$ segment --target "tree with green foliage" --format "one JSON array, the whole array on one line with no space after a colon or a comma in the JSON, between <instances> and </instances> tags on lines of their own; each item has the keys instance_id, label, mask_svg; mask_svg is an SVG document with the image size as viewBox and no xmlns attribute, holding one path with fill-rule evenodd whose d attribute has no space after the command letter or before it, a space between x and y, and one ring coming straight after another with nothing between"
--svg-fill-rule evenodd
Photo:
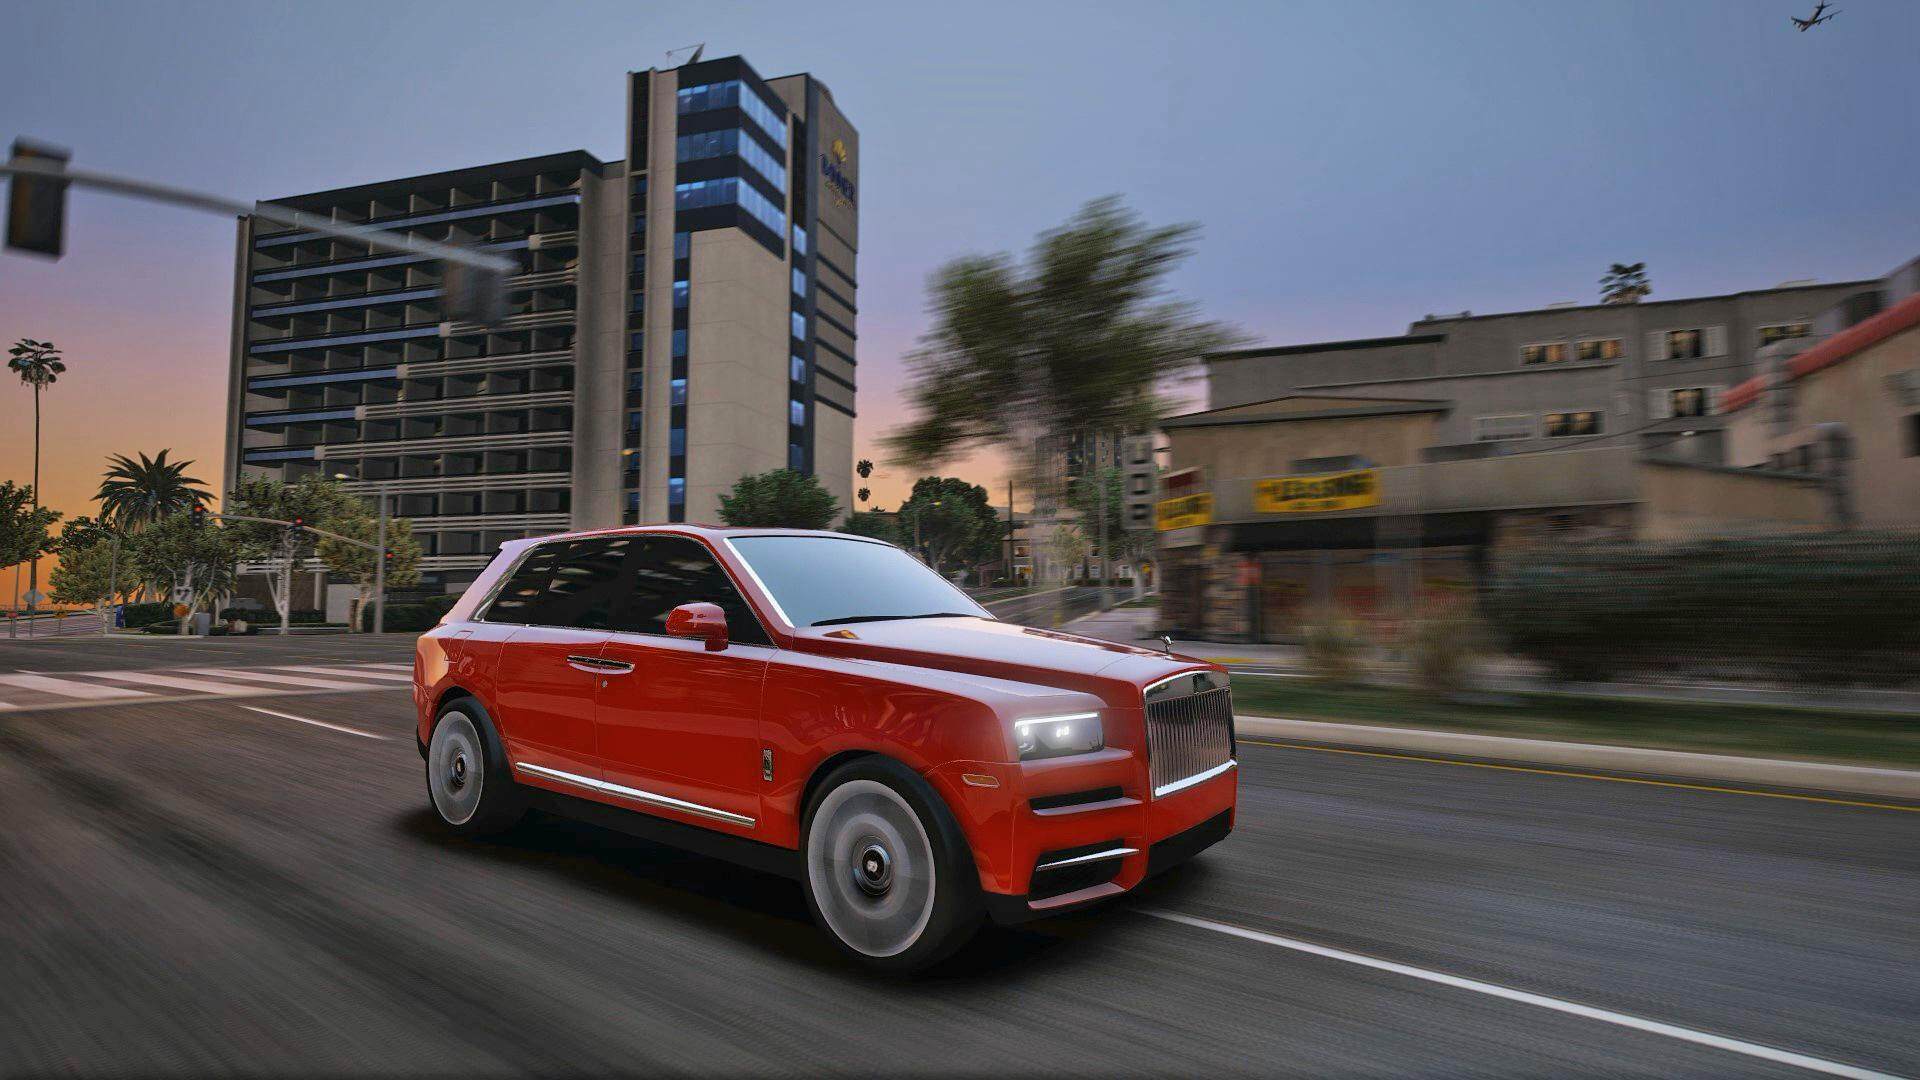
<instances>
[{"instance_id":1,"label":"tree with green foliage","mask_svg":"<svg viewBox=\"0 0 1920 1080\"><path fill-rule=\"evenodd\" d=\"M1065 580L1072 580L1075 566L1088 556L1093 546L1079 528L1072 524L1062 524L1055 527L1046 542L1049 554L1057 564L1065 568Z\"/></svg>"},{"instance_id":2,"label":"tree with green foliage","mask_svg":"<svg viewBox=\"0 0 1920 1080\"><path fill-rule=\"evenodd\" d=\"M103 520L83 515L67 520L61 527L56 547L62 553L84 550L98 544L110 541L114 532L111 526Z\"/></svg>"},{"instance_id":3,"label":"tree with green foliage","mask_svg":"<svg viewBox=\"0 0 1920 1080\"><path fill-rule=\"evenodd\" d=\"M31 486L19 486L10 481L0 481L0 569L27 564L55 550L56 546L48 531L62 517L59 512L38 506Z\"/></svg>"},{"instance_id":4,"label":"tree with green foliage","mask_svg":"<svg viewBox=\"0 0 1920 1080\"><path fill-rule=\"evenodd\" d=\"M209 504L214 496L201 486L203 481L185 474L192 461L167 461L170 449L163 449L152 458L140 451L137 461L125 455L113 454L95 498L101 505L101 518L123 531L135 531L168 516Z\"/></svg>"},{"instance_id":5,"label":"tree with green foliage","mask_svg":"<svg viewBox=\"0 0 1920 1080\"><path fill-rule=\"evenodd\" d=\"M1124 472L1117 468L1105 468L1075 481L1068 493L1068 504L1080 515L1079 522L1094 558L1106 560L1124 560L1132 565L1133 593L1135 600L1144 595L1142 563L1153 559L1156 548L1156 536L1152 533L1127 530L1125 521ZM1107 546L1102 550L1097 539L1104 536Z\"/></svg>"},{"instance_id":6,"label":"tree with green foliage","mask_svg":"<svg viewBox=\"0 0 1920 1080\"><path fill-rule=\"evenodd\" d=\"M70 549L62 546L59 561L50 576L51 598L58 603L91 606L104 618L118 588L115 554L110 543L96 543Z\"/></svg>"},{"instance_id":7,"label":"tree with green foliage","mask_svg":"<svg viewBox=\"0 0 1920 1080\"><path fill-rule=\"evenodd\" d=\"M328 536L319 536L315 545L317 554L331 572L350 579L357 589L349 616L349 626L357 633L363 624L362 615L373 598L376 572L381 560L375 551ZM408 588L418 583L421 552L409 519L391 517L387 523L385 584L390 588ZM378 523L373 509L360 499L349 498L319 524L327 530L368 544L375 543L378 536Z\"/></svg>"},{"instance_id":8,"label":"tree with green foliage","mask_svg":"<svg viewBox=\"0 0 1920 1080\"><path fill-rule=\"evenodd\" d=\"M1232 345L1237 336L1221 324L1200 320L1191 304L1170 298L1164 280L1192 253L1195 225L1150 227L1113 197L1090 202L1062 227L1041 235L1024 265L1008 254L963 257L937 270L929 285L933 326L909 358L911 381L908 398L917 417L884 440L900 462L924 467L983 444L1030 448L1037 440L1085 433L1144 431L1167 413L1164 384L1195 369L1202 354Z\"/></svg>"},{"instance_id":9,"label":"tree with green foliage","mask_svg":"<svg viewBox=\"0 0 1920 1080\"><path fill-rule=\"evenodd\" d=\"M218 599L232 593L239 550L229 530L210 524L195 524L187 514L175 514L152 523L128 537L123 546L123 556L131 572L155 587L155 591L186 604L187 612L181 617L180 628L183 634L193 613L204 608L215 608Z\"/></svg>"},{"instance_id":10,"label":"tree with green foliage","mask_svg":"<svg viewBox=\"0 0 1920 1080\"><path fill-rule=\"evenodd\" d=\"M817 479L788 469L778 469L759 474L744 476L737 480L730 494L720 496L719 515L724 523L731 526L824 529L831 525L841 511L837 500L821 486Z\"/></svg>"},{"instance_id":11,"label":"tree with green foliage","mask_svg":"<svg viewBox=\"0 0 1920 1080\"><path fill-rule=\"evenodd\" d=\"M924 560L937 572L944 572L948 565L972 566L996 558L1002 531L1000 520L990 505L986 489L954 477L927 476L916 481L910 498L899 508L897 520L901 535L917 548Z\"/></svg>"},{"instance_id":12,"label":"tree with green foliage","mask_svg":"<svg viewBox=\"0 0 1920 1080\"><path fill-rule=\"evenodd\" d=\"M337 481L314 477L291 484L268 478L244 479L224 502L225 514L302 523L322 527L329 518L365 511L365 505L345 491ZM283 635L290 622L293 567L315 553L316 535L306 529L265 523L230 521L230 532L242 558L265 563L270 595L280 620Z\"/></svg>"},{"instance_id":13,"label":"tree with green foliage","mask_svg":"<svg viewBox=\"0 0 1920 1080\"><path fill-rule=\"evenodd\" d=\"M911 541L903 540L897 519L897 515L876 509L855 511L837 528L840 532L882 540L889 543L904 546Z\"/></svg>"}]
</instances>

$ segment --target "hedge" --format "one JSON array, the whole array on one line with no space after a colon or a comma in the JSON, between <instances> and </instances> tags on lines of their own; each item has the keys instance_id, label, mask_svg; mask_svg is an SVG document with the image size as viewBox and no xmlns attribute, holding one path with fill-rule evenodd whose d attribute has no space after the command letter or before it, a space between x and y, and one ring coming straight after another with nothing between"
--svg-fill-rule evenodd
<instances>
[{"instance_id":1,"label":"hedge","mask_svg":"<svg viewBox=\"0 0 1920 1080\"><path fill-rule=\"evenodd\" d=\"M1509 653L1543 662L1563 677L1591 680L1650 674L1677 674L1838 684L1899 684L1920 680L1920 537L1905 534L1849 533L1654 544L1611 543L1563 546L1504 557L1492 567L1482 601L1491 628Z\"/></svg>"},{"instance_id":2,"label":"hedge","mask_svg":"<svg viewBox=\"0 0 1920 1080\"><path fill-rule=\"evenodd\" d=\"M458 594L427 596L419 603L389 604L385 616L384 629L388 632L423 632L434 627L460 598ZM362 631L371 632L374 620L374 607L370 603L362 613Z\"/></svg>"}]
</instances>

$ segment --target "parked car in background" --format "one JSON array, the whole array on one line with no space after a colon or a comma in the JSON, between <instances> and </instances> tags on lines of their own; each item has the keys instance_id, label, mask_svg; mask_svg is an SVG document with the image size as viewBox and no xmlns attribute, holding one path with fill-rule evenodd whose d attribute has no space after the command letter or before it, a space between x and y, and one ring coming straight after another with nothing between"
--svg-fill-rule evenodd
<instances>
[{"instance_id":1,"label":"parked car in background","mask_svg":"<svg viewBox=\"0 0 1920 1080\"><path fill-rule=\"evenodd\" d=\"M473 836L508 828L531 806L592 821L797 879L819 924L847 953L875 967L907 971L940 960L988 918L1012 923L1112 898L1227 836L1234 823L1236 784L1231 697L1225 670L1202 661L1001 622L911 556L887 543L839 533L665 525L509 542L440 624L419 639L415 668L418 738L433 808L452 831Z\"/></svg>"}]
</instances>

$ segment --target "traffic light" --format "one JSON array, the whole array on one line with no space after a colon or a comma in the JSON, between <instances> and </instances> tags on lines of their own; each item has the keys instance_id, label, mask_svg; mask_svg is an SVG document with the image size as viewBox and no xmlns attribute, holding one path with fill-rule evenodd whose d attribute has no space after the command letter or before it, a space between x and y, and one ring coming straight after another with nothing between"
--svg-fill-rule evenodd
<instances>
[{"instance_id":1,"label":"traffic light","mask_svg":"<svg viewBox=\"0 0 1920 1080\"><path fill-rule=\"evenodd\" d=\"M296 515L290 519L290 527L296 529L304 527L304 517Z\"/></svg>"},{"instance_id":2,"label":"traffic light","mask_svg":"<svg viewBox=\"0 0 1920 1080\"><path fill-rule=\"evenodd\" d=\"M58 258L63 254L65 205L68 182L62 179L14 174L10 179L5 242L6 248ZM10 164L28 162L56 164L63 169L71 156L65 150L19 138L12 145Z\"/></svg>"},{"instance_id":3,"label":"traffic light","mask_svg":"<svg viewBox=\"0 0 1920 1080\"><path fill-rule=\"evenodd\" d=\"M448 321L477 323L491 327L502 321L506 313L506 273L500 270L449 261L444 263L444 314Z\"/></svg>"},{"instance_id":4,"label":"traffic light","mask_svg":"<svg viewBox=\"0 0 1920 1080\"><path fill-rule=\"evenodd\" d=\"M207 509L204 504L195 503L189 511L190 524L195 527L204 527L207 522Z\"/></svg>"}]
</instances>

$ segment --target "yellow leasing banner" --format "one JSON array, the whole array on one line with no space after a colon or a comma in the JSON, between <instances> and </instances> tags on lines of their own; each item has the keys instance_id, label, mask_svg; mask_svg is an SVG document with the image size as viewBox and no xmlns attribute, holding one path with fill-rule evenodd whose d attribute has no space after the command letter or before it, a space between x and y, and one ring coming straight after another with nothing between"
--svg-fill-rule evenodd
<instances>
[{"instance_id":1,"label":"yellow leasing banner","mask_svg":"<svg viewBox=\"0 0 1920 1080\"><path fill-rule=\"evenodd\" d=\"M1365 469L1341 473L1308 476L1268 478L1255 482L1254 509L1261 513L1307 513L1341 511L1376 506L1380 501L1380 486L1377 469Z\"/></svg>"},{"instance_id":2,"label":"yellow leasing banner","mask_svg":"<svg viewBox=\"0 0 1920 1080\"><path fill-rule=\"evenodd\" d=\"M1161 532L1210 524L1213 517L1213 495L1208 492L1158 501L1156 508L1156 526Z\"/></svg>"}]
</instances>

